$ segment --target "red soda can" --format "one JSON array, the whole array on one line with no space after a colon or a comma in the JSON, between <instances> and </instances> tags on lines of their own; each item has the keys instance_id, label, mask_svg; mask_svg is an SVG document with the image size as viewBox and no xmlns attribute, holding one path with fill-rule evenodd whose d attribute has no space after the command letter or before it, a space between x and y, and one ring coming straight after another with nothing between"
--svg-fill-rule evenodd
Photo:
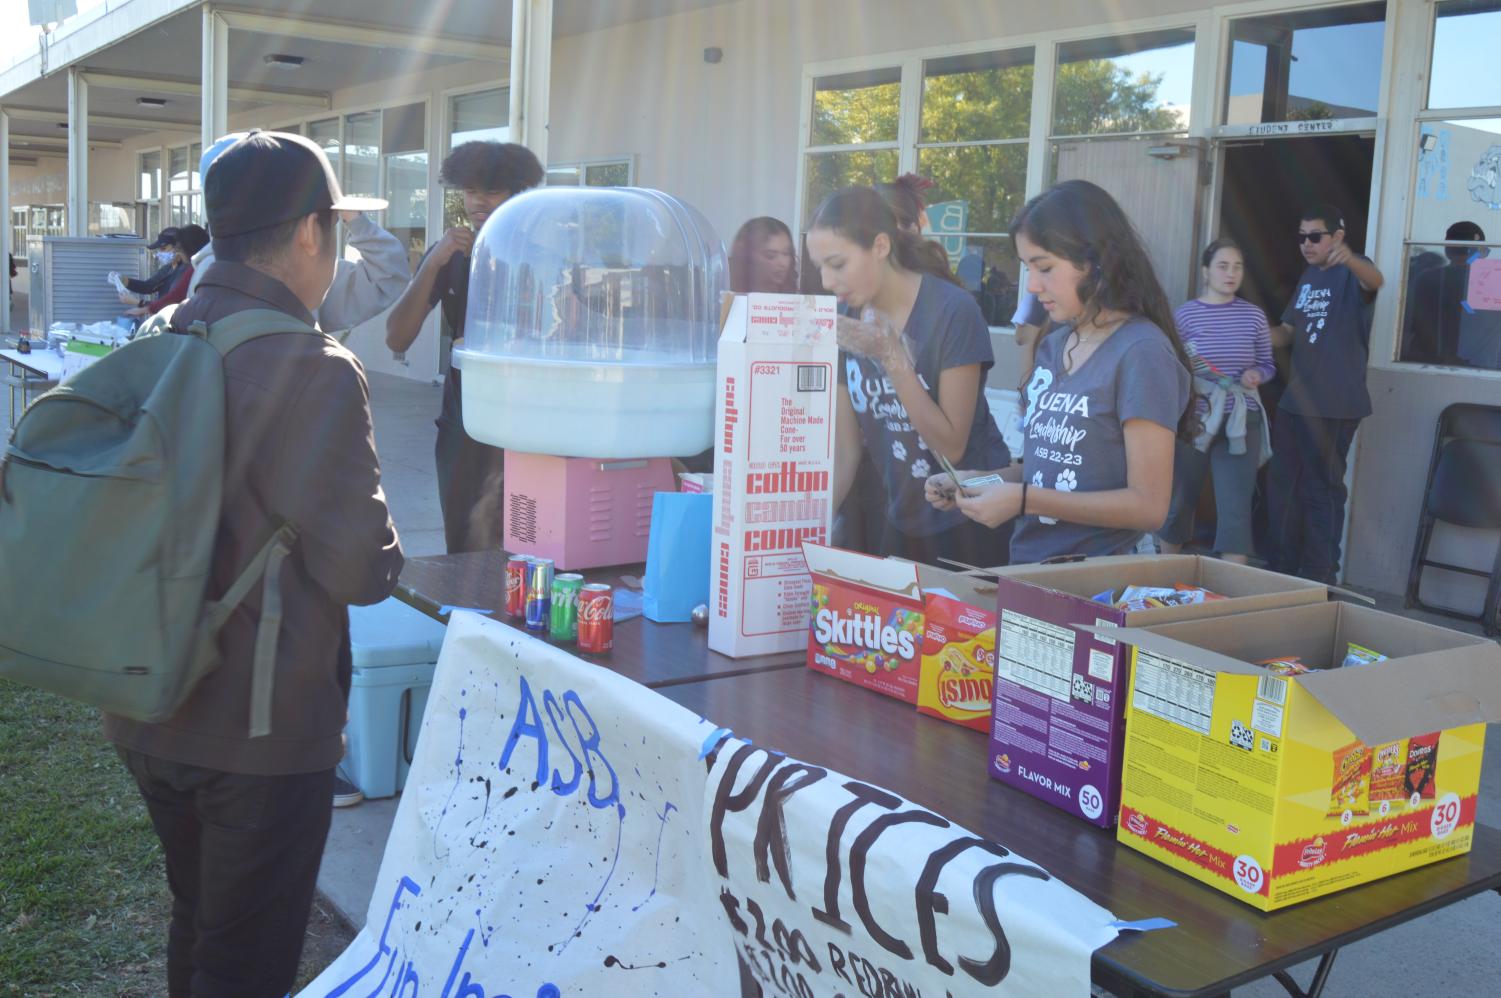
<instances>
[{"instance_id":1,"label":"red soda can","mask_svg":"<svg viewBox=\"0 0 1501 998\"><path fill-rule=\"evenodd\" d=\"M588 584L582 587L578 598L577 643L579 650L586 653L599 654L610 651L613 646L613 591L608 584Z\"/></svg>"},{"instance_id":2,"label":"red soda can","mask_svg":"<svg viewBox=\"0 0 1501 998\"><path fill-rule=\"evenodd\" d=\"M531 560L530 556L520 555L508 558L506 565L506 579L505 614L511 618L520 618L525 616L526 596L526 566Z\"/></svg>"}]
</instances>

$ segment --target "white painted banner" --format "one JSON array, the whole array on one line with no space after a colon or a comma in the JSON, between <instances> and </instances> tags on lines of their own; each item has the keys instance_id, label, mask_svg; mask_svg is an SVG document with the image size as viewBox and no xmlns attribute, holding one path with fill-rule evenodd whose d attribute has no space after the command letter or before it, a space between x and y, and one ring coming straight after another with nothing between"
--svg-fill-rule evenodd
<instances>
[{"instance_id":1,"label":"white painted banner","mask_svg":"<svg viewBox=\"0 0 1501 998\"><path fill-rule=\"evenodd\" d=\"M1087 995L1090 953L1114 937L1113 917L1029 862L883 790L749 744L634 682L475 614L459 612L450 623L416 752L362 932L301 998L469 998L736 994L742 972L761 983L767 996Z\"/></svg>"}]
</instances>

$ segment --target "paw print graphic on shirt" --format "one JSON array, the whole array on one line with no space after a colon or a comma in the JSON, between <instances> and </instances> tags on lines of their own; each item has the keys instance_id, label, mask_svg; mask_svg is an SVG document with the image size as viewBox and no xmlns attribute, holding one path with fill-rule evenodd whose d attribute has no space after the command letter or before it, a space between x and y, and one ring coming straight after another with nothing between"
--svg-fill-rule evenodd
<instances>
[{"instance_id":1,"label":"paw print graphic on shirt","mask_svg":"<svg viewBox=\"0 0 1501 998\"><path fill-rule=\"evenodd\" d=\"M1070 492L1077 488L1077 479L1073 470L1067 468L1058 473L1054 486L1057 491Z\"/></svg>"},{"instance_id":2,"label":"paw print graphic on shirt","mask_svg":"<svg viewBox=\"0 0 1501 998\"><path fill-rule=\"evenodd\" d=\"M931 468L926 459L920 458L911 465L911 473L914 478L925 479L929 477L932 473Z\"/></svg>"},{"instance_id":3,"label":"paw print graphic on shirt","mask_svg":"<svg viewBox=\"0 0 1501 998\"><path fill-rule=\"evenodd\" d=\"M1031 480L1031 487L1040 489L1045 488L1043 472L1040 470L1034 473ZM1045 525L1055 525L1058 521L1053 517L1040 516L1038 518L1039 522Z\"/></svg>"},{"instance_id":4,"label":"paw print graphic on shirt","mask_svg":"<svg viewBox=\"0 0 1501 998\"><path fill-rule=\"evenodd\" d=\"M907 455L907 451L903 442L899 440L895 440L892 444L892 451L894 459L899 462L905 461Z\"/></svg>"}]
</instances>

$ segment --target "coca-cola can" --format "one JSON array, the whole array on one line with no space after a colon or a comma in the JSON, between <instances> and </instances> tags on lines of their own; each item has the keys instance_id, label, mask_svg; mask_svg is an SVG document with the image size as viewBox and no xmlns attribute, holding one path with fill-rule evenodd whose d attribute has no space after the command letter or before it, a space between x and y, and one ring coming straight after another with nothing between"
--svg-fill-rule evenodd
<instances>
[{"instance_id":1,"label":"coca-cola can","mask_svg":"<svg viewBox=\"0 0 1501 998\"><path fill-rule=\"evenodd\" d=\"M506 565L506 588L504 609L507 616L513 618L525 617L526 595L526 568L531 559L527 556L521 555L508 558Z\"/></svg>"},{"instance_id":2,"label":"coca-cola can","mask_svg":"<svg viewBox=\"0 0 1501 998\"><path fill-rule=\"evenodd\" d=\"M528 630L542 632L548 631L551 623L551 598L554 570L553 559L533 558L528 563L526 571L525 625Z\"/></svg>"},{"instance_id":3,"label":"coca-cola can","mask_svg":"<svg viewBox=\"0 0 1501 998\"><path fill-rule=\"evenodd\" d=\"M599 654L610 651L613 646L613 591L608 584L588 584L582 587L578 597L577 626L577 645L581 652Z\"/></svg>"}]
</instances>

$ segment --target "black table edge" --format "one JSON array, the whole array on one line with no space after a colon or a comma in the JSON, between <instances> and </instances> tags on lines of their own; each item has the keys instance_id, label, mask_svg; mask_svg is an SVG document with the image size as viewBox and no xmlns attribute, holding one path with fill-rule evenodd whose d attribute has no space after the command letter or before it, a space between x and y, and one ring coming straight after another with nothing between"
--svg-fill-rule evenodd
<instances>
[{"instance_id":1,"label":"black table edge","mask_svg":"<svg viewBox=\"0 0 1501 998\"><path fill-rule=\"evenodd\" d=\"M1501 891L1501 870L1488 877L1469 882L1444 895L1430 899L1254 968L1191 991L1164 988L1110 957L1107 951L1120 940L1130 938L1125 932L1096 951L1092 957L1092 980L1104 987L1123 984L1136 993L1167 998L1206 998L1229 994L1234 988L1246 986L1307 961L1319 958L1384 931L1492 890ZM1456 856L1435 864L1428 864L1393 876L1420 875L1447 862L1463 860L1465 856ZM1263 913L1247 906L1248 913L1255 915L1273 915L1277 913Z\"/></svg>"}]
</instances>

